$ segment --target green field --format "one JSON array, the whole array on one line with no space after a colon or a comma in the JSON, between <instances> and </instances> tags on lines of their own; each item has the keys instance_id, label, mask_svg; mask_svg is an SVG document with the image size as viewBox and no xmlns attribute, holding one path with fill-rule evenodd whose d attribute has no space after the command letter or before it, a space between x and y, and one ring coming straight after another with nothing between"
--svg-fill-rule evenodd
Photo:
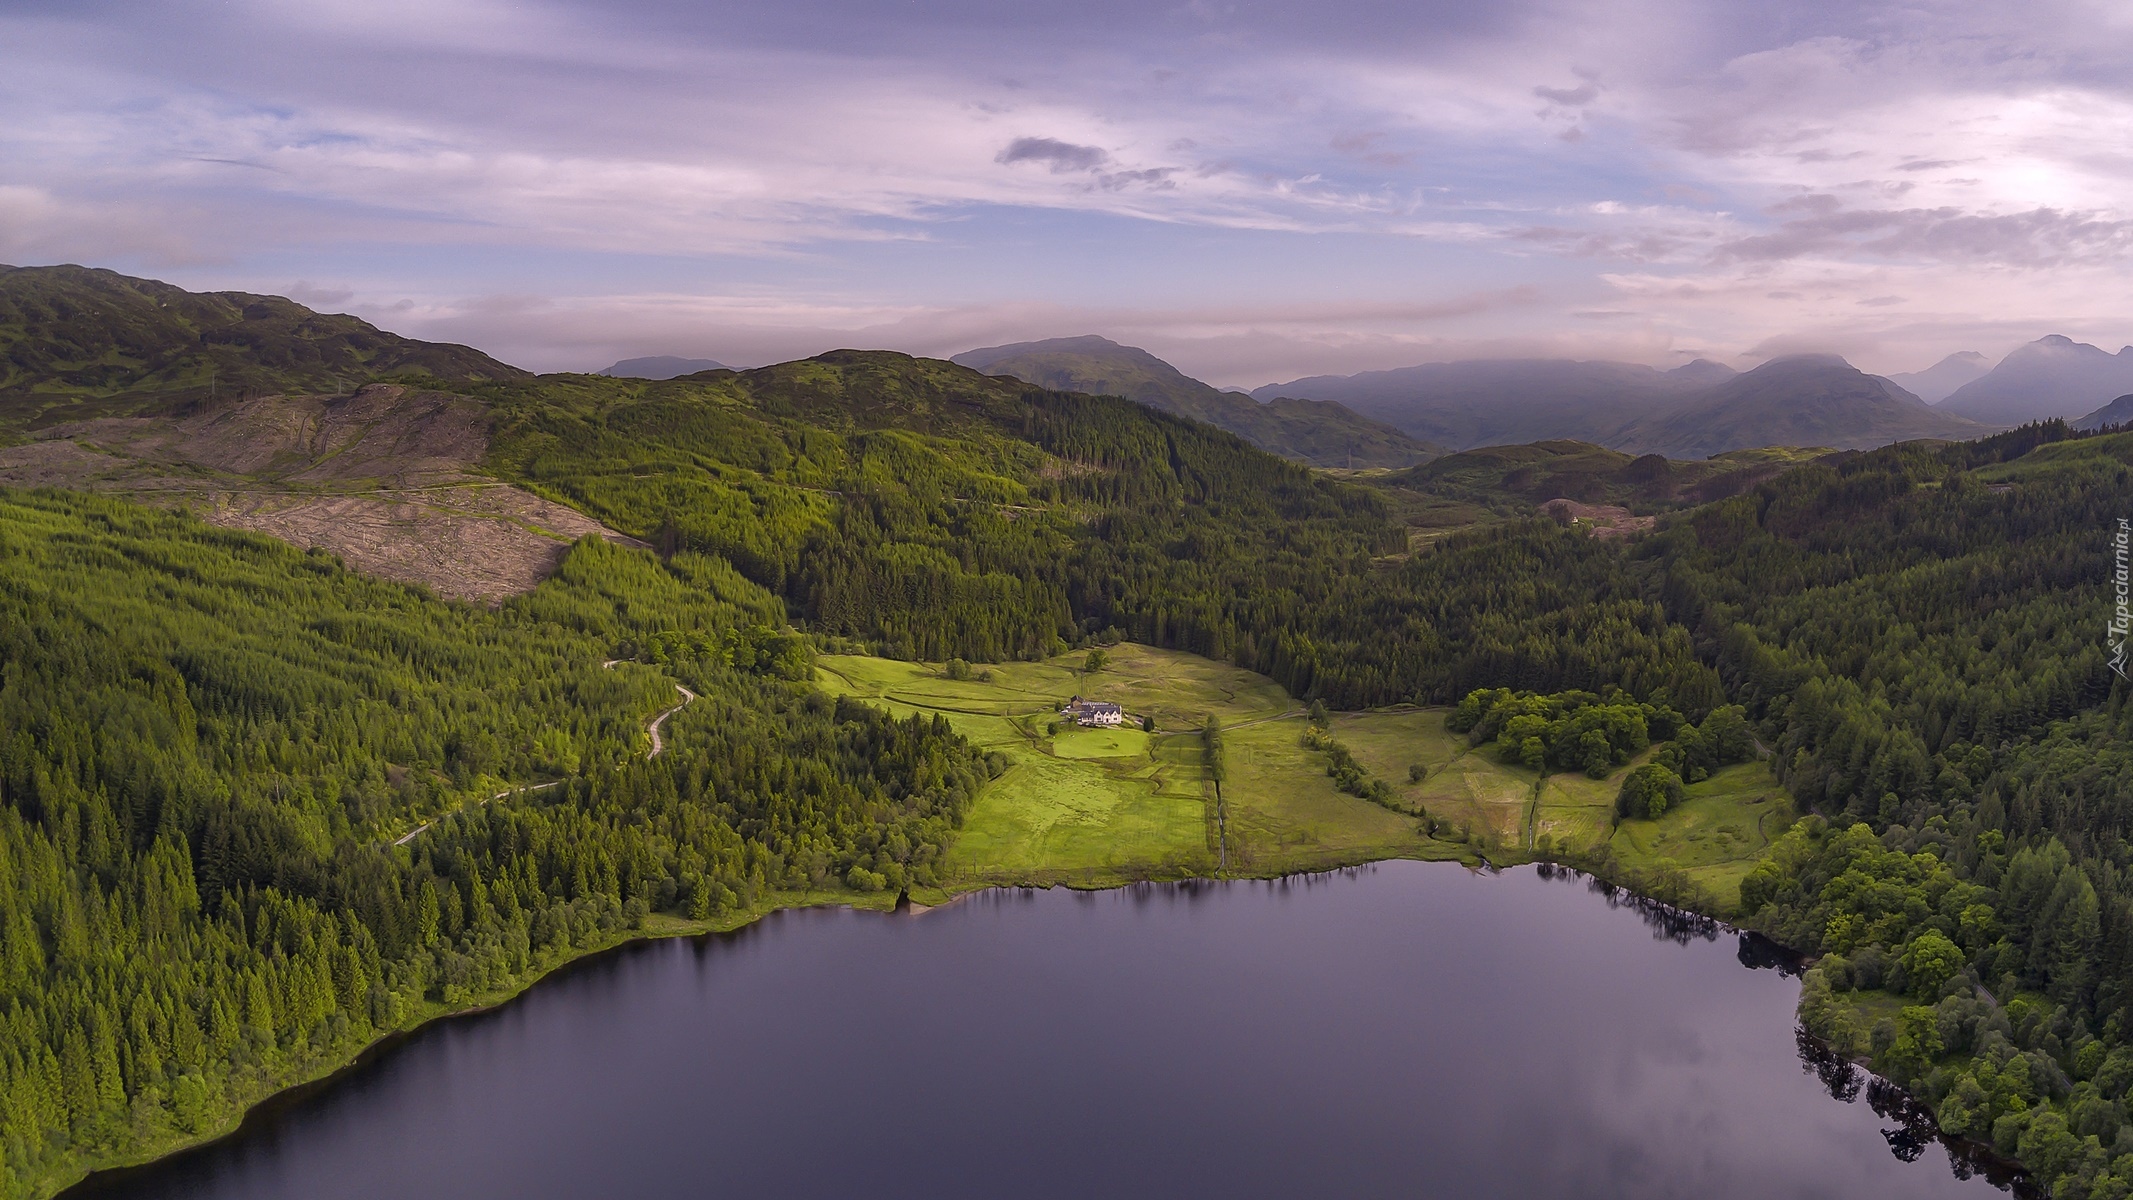
<instances>
[{"instance_id":1,"label":"green field","mask_svg":"<svg viewBox=\"0 0 2133 1200\"><path fill-rule=\"evenodd\" d=\"M1685 803L1658 820L1614 821L1614 804L1626 774L1650 756L1644 755L1598 781L1576 773L1547 774L1502 762L1490 748L1469 749L1465 738L1443 729L1444 708L1401 708L1335 716L1331 731L1372 774L1392 785L1399 802L1471 834L1473 843L1494 861L1513 861L1531 852L1583 863L1609 854L1617 865L1637 872L1679 868L1723 912L1738 905L1738 883L1792 819L1792 803L1766 765L1755 763L1731 766L1688 788ZM1410 781L1410 768L1419 763L1427 772L1421 782Z\"/></svg>"},{"instance_id":2,"label":"green field","mask_svg":"<svg viewBox=\"0 0 2133 1200\"><path fill-rule=\"evenodd\" d=\"M1538 772L1500 762L1492 752L1469 749L1465 738L1444 729L1444 708L1399 708L1335 716L1330 730L1372 774L1393 787L1400 803L1473 835L1473 840L1498 857L1503 851L1528 849L1527 831ZM1419 783L1410 779L1413 765L1422 765L1427 773Z\"/></svg>"},{"instance_id":3,"label":"green field","mask_svg":"<svg viewBox=\"0 0 2133 1200\"><path fill-rule=\"evenodd\" d=\"M1704 781L1688 786L1686 802L1656 821L1624 821L1609 844L1619 862L1636 869L1663 865L1679 867L1727 912L1738 905L1740 881L1773 841L1791 824L1795 813L1791 799L1764 763L1747 763L1721 769Z\"/></svg>"},{"instance_id":4,"label":"green field","mask_svg":"<svg viewBox=\"0 0 2133 1200\"><path fill-rule=\"evenodd\" d=\"M1224 874L1277 874L1393 857L1456 858L1467 848L1426 837L1415 819L1337 791L1326 774L1326 757L1303 746L1304 709L1267 678L1195 656L1128 644L1107 649L1104 670L1085 676L1080 652L1041 663L1005 663L976 668L983 678L949 680L941 666L856 656L818 658L818 682L827 690L870 700L898 713L942 714L970 740L1006 756L1013 765L978 797L942 866L949 890L1012 882L1099 885L1135 879ZM1056 724L1059 705L1075 694L1120 703L1130 718L1127 729L1088 729ZM1220 805L1204 767L1200 729L1210 714L1223 721L1226 779ZM1152 734L1137 728L1142 717L1154 718Z\"/></svg>"},{"instance_id":5,"label":"green field","mask_svg":"<svg viewBox=\"0 0 2133 1200\"><path fill-rule=\"evenodd\" d=\"M1137 879L1229 874L1270 875L1394 857L1453 858L1481 854L1500 864L1544 855L1575 863L1607 859L1631 871L1679 869L1723 912L1737 903L1739 881L1791 819L1790 802L1764 764L1735 765L1689 788L1686 802L1657 821L1615 822L1613 806L1624 776L1648 754L1601 780L1510 765L1444 729L1445 709L1409 706L1333 716L1329 730L1367 771L1392 787L1398 812L1338 791L1326 774L1327 756L1304 746L1305 711L1265 677L1186 654L1123 644L1107 650L1104 670L1084 675L1081 652L1046 661L975 667L985 678L950 680L941 665L832 654L818 659L817 682L831 692L863 698L899 713L944 714L961 734L1010 760L1010 769L980 793L942 864L947 891L1007 883L1102 885ZM1059 722L1058 708L1073 695L1121 703L1129 717L1125 728L1088 730ZM1210 714L1224 725L1225 778L1220 805L1204 768L1200 728ZM1421 813L1440 823L1435 839L1422 833ZM1142 717L1154 718L1153 733L1138 728Z\"/></svg>"}]
</instances>

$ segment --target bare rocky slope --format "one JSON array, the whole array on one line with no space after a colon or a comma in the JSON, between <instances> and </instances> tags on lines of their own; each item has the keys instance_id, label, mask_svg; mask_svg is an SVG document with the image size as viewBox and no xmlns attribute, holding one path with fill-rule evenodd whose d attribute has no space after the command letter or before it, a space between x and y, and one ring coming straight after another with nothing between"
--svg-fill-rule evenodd
<instances>
[{"instance_id":1,"label":"bare rocky slope","mask_svg":"<svg viewBox=\"0 0 2133 1200\"><path fill-rule=\"evenodd\" d=\"M168 284L78 266L0 267L0 486L52 486L121 493L143 501L188 506L207 520L339 554L351 567L457 598L492 603L538 584L573 539L590 533L619 537L575 511L479 474L491 439L491 416L482 403L423 386L425 380L516 382L533 376L469 348L405 339L350 316L321 314L284 298L232 292L192 293Z\"/></svg>"},{"instance_id":2,"label":"bare rocky slope","mask_svg":"<svg viewBox=\"0 0 2133 1200\"><path fill-rule=\"evenodd\" d=\"M483 477L475 471L489 445L489 416L481 404L462 397L393 384L370 384L348 395L265 396L171 416L108 417L64 423L37 431L23 444L0 449L0 486L52 486L121 493L138 500L187 506L212 523L254 531L337 554L351 567L389 579L426 586L442 595L490 604L531 588L551 572L570 542L586 534L621 537L570 508Z\"/></svg>"}]
</instances>

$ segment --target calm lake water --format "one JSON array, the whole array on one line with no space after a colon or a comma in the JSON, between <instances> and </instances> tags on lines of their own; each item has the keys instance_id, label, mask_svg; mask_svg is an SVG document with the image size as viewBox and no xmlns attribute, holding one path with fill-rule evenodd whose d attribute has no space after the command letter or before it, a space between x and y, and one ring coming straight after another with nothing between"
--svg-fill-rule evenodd
<instances>
[{"instance_id":1,"label":"calm lake water","mask_svg":"<svg viewBox=\"0 0 2133 1200\"><path fill-rule=\"evenodd\" d=\"M782 913L734 936L640 944L562 973L501 1010L428 1028L315 1094L257 1115L238 1136L191 1155L84 1187L80 1196L234 1200L444 1198L1281 1196L1883 1198L2004 1195L1887 1115L1888 1100L1842 1069L1805 1060L1792 1019L1798 984L1737 935L1620 905L1579 876L1549 877L1531 867L1481 875L1450 864L1393 863L1290 882L1149 886L1105 893L993 892L918 916L829 911Z\"/></svg>"}]
</instances>

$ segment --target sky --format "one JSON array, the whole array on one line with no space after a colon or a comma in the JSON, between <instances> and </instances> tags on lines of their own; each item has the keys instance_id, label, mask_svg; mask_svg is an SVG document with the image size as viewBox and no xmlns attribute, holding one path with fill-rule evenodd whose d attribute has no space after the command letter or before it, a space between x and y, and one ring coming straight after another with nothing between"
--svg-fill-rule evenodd
<instances>
[{"instance_id":1,"label":"sky","mask_svg":"<svg viewBox=\"0 0 2133 1200\"><path fill-rule=\"evenodd\" d=\"M622 357L666 353L752 366L849 346L941 355L1007 341L1096 333L1143 346L1212 383L1238 386L1460 358L1550 355L1675 365L1701 355L1742 368L1781 352L1836 352L1875 372L1915 371L1956 350L1993 354L2051 332L2116 348L2133 340L2133 10L2126 1L1314 0L1309 3L1134 0L728 0L0 0L0 263L82 262L204 289L273 292L415 337L463 342L533 370L593 370Z\"/></svg>"}]
</instances>

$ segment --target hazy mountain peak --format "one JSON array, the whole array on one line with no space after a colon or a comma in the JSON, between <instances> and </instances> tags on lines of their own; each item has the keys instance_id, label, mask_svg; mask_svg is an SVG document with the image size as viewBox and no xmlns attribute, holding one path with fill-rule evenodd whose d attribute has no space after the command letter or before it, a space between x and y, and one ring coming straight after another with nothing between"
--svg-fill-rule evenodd
<instances>
[{"instance_id":1,"label":"hazy mountain peak","mask_svg":"<svg viewBox=\"0 0 2133 1200\"><path fill-rule=\"evenodd\" d=\"M1734 377L1739 373L1734 368L1710 359L1699 357L1688 363L1664 372L1667 377L1686 383L1702 386L1718 383Z\"/></svg>"},{"instance_id":2,"label":"hazy mountain peak","mask_svg":"<svg viewBox=\"0 0 2133 1200\"><path fill-rule=\"evenodd\" d=\"M1700 458L1735 449L1766 446L1823 446L1839 449L1865 449L1907 439L1975 437L1988 431L1975 423L1940 412L1890 380L1861 371L1839 355L1801 354L1774 358L1737 377L1700 392L1689 405L1650 416L1623 429L1611 444L1626 451L1664 454L1671 458Z\"/></svg>"},{"instance_id":3,"label":"hazy mountain peak","mask_svg":"<svg viewBox=\"0 0 2133 1200\"><path fill-rule=\"evenodd\" d=\"M651 380L665 380L709 370L729 370L734 369L715 360L661 355L641 357L622 360L596 373L605 376Z\"/></svg>"},{"instance_id":4,"label":"hazy mountain peak","mask_svg":"<svg viewBox=\"0 0 2133 1200\"><path fill-rule=\"evenodd\" d=\"M1839 355L1824 353L1799 353L1774 357L1752 369L1747 374L1775 371L1790 371L1812 368L1837 368L1856 371L1855 367Z\"/></svg>"},{"instance_id":5,"label":"hazy mountain peak","mask_svg":"<svg viewBox=\"0 0 2133 1200\"><path fill-rule=\"evenodd\" d=\"M954 363L989 373L988 368L999 363L1042 356L1082 356L1114 362L1132 363L1137 367L1205 387L1211 387L1182 373L1166 361L1139 347L1127 346L1099 335L1090 334L1070 337L1052 338L973 349L950 357ZM1016 371L1005 372L1023 379Z\"/></svg>"},{"instance_id":6,"label":"hazy mountain peak","mask_svg":"<svg viewBox=\"0 0 2133 1200\"><path fill-rule=\"evenodd\" d=\"M1988 373L1956 390L1941 404L1944 409L1983 421L2011 425L2040 419L2073 418L2090 413L2113 398L2133 391L2133 354L2114 354L2064 335L2052 334L2018 347Z\"/></svg>"},{"instance_id":7,"label":"hazy mountain peak","mask_svg":"<svg viewBox=\"0 0 2133 1200\"><path fill-rule=\"evenodd\" d=\"M1949 354L1931 366L1921 371L1893 374L1887 377L1931 404L1938 404L1962 386L1986 374L1992 367L1991 359L1975 351L1961 351Z\"/></svg>"},{"instance_id":8,"label":"hazy mountain peak","mask_svg":"<svg viewBox=\"0 0 2133 1200\"><path fill-rule=\"evenodd\" d=\"M1276 454L1319 466L1406 466L1429 460L1442 450L1394 428L1362 417L1342 405L1304 402L1262 404L1248 395L1222 391L1189 376L1147 351L1093 334L980 348L953 356L951 362L991 375L1008 375L1045 388L1118 396L1223 428Z\"/></svg>"}]
</instances>

